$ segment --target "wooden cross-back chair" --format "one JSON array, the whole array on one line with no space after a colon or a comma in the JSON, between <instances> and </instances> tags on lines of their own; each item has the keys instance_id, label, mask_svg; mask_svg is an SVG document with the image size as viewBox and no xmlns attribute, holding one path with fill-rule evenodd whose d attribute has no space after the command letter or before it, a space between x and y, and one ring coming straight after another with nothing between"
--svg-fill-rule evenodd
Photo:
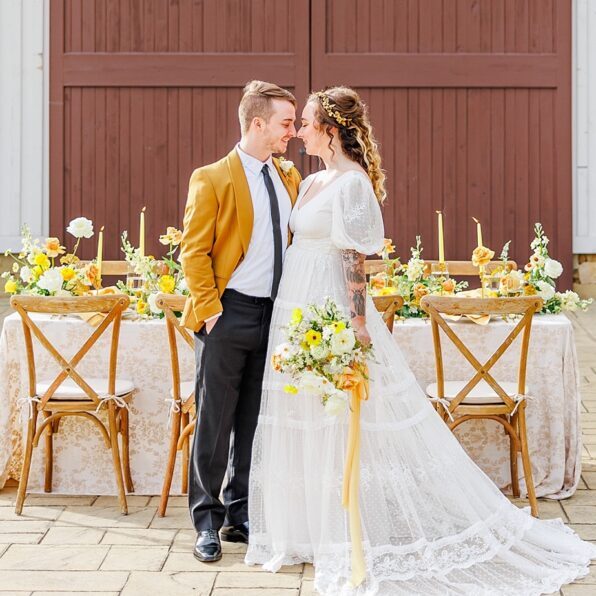
<instances>
[{"instance_id":1,"label":"wooden cross-back chair","mask_svg":"<svg viewBox=\"0 0 596 596\"><path fill-rule=\"evenodd\" d=\"M159 517L165 516L178 452L182 451L182 493L188 493L189 438L195 427L196 421L194 381L181 381L177 337L178 333L186 344L194 353L194 341L190 332L179 324L179 320L175 313L183 311L186 301L186 296L159 293L156 299L156 305L164 311L170 351L172 386L170 394L172 401L170 423L170 437L168 458L158 510Z\"/></svg>"},{"instance_id":2,"label":"wooden cross-back chair","mask_svg":"<svg viewBox=\"0 0 596 596\"><path fill-rule=\"evenodd\" d=\"M458 277L465 276L479 276L479 271L478 267L474 266L471 261L446 261L448 272L450 276ZM365 274L372 275L385 271L386 267L385 261L378 259L365 260ZM485 272L490 272L499 267L503 266L503 261L491 261L485 267ZM440 261L430 260L425 262L425 275L430 274L432 264L438 263ZM515 261L509 260L506 265L513 270L517 270L517 265Z\"/></svg>"},{"instance_id":3,"label":"wooden cross-back chair","mask_svg":"<svg viewBox=\"0 0 596 596\"><path fill-rule=\"evenodd\" d=\"M15 512L21 514L26 494L33 450L38 444L41 436L45 431L45 492L51 492L53 465L53 435L58 432L61 418L71 416L83 417L97 427L107 448L111 451L121 510L124 515L128 513L125 488L130 492L134 491L129 462L129 421L127 405L134 392L133 382L116 378L119 334L122 312L129 306L129 298L124 295L59 297L27 296L13 296L10 301L11 305L21 316L26 349L29 381L27 402L29 415L23 465L18 489ZM103 313L105 317L73 357L69 359L61 354L31 317L31 313L68 314L91 312ZM112 332L107 377L93 378L81 374L77 368L82 359L110 328ZM60 372L53 378L37 380L33 342L33 336L59 366ZM108 423L104 424L97 415L104 404L107 408ZM37 421L40 411L45 418L38 428ZM123 442L121 453L118 441L118 434Z\"/></svg>"},{"instance_id":4,"label":"wooden cross-back chair","mask_svg":"<svg viewBox=\"0 0 596 596\"><path fill-rule=\"evenodd\" d=\"M452 430L467 420L482 419L491 419L501 424L510 438L510 463L513 496L520 497L518 473L518 453L520 454L532 515L538 517L538 511L529 453L526 423L526 378L528 351L533 315L541 310L543 301L536 297L504 298L469 298L426 296L421 299L421 306L430 316L434 347L437 382L426 387L426 395L434 402L438 411ZM517 315L521 317L495 352L483 363L474 356L451 326L445 320L444 315L462 315L466 314ZM445 381L440 330L447 336L474 369L474 374L470 380ZM491 372L492 368L521 333L522 335L517 383L497 381Z\"/></svg>"},{"instance_id":5,"label":"wooden cross-back chair","mask_svg":"<svg viewBox=\"0 0 596 596\"><path fill-rule=\"evenodd\" d=\"M396 295L389 295L385 296L373 296L373 301L377 310L382 314L383 320L392 334L393 329L396 312L402 308L404 303L402 296Z\"/></svg>"}]
</instances>

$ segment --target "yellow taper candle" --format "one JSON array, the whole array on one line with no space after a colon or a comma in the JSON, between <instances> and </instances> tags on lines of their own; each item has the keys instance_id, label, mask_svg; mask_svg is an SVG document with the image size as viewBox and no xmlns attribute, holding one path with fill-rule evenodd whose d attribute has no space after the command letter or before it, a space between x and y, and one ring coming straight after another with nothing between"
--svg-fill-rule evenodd
<instances>
[{"instance_id":1,"label":"yellow taper candle","mask_svg":"<svg viewBox=\"0 0 596 596\"><path fill-rule=\"evenodd\" d=\"M484 246L483 245L483 241L482 236L481 225L479 221L474 217L473 216L473 220L476 222L477 226L477 241L478 247Z\"/></svg>"},{"instance_id":2,"label":"yellow taper candle","mask_svg":"<svg viewBox=\"0 0 596 596\"><path fill-rule=\"evenodd\" d=\"M102 226L99 232L98 239L97 254L97 258L96 263L97 261L98 275L99 279L101 280L102 271L103 253L103 244L104 226Z\"/></svg>"},{"instance_id":3,"label":"yellow taper candle","mask_svg":"<svg viewBox=\"0 0 596 596\"><path fill-rule=\"evenodd\" d=\"M444 243L443 220L443 215L441 211L435 211L438 215L438 239L439 261L440 263L444 263L445 259L444 252Z\"/></svg>"},{"instance_id":4,"label":"yellow taper candle","mask_svg":"<svg viewBox=\"0 0 596 596\"><path fill-rule=\"evenodd\" d=\"M145 213L146 207L143 207L141 211L140 218L139 246L140 255L145 257Z\"/></svg>"}]
</instances>

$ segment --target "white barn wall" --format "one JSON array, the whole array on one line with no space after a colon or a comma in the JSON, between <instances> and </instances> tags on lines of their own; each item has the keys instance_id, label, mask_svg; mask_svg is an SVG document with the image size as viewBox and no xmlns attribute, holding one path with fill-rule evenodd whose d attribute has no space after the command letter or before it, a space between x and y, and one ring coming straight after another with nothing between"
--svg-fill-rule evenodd
<instances>
[{"instance_id":1,"label":"white barn wall","mask_svg":"<svg viewBox=\"0 0 596 596\"><path fill-rule=\"evenodd\" d=\"M0 0L0 251L20 249L20 225L28 222L34 236L47 235L49 218L48 209L48 80L49 76L48 45L48 7L43 0Z\"/></svg>"}]
</instances>

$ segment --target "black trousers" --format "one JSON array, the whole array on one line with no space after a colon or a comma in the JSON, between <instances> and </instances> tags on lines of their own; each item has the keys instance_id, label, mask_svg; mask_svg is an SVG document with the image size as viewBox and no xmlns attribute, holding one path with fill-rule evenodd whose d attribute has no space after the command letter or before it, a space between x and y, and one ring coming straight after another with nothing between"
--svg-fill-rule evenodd
<instances>
[{"instance_id":1,"label":"black trousers","mask_svg":"<svg viewBox=\"0 0 596 596\"><path fill-rule=\"evenodd\" d=\"M192 520L197 531L208 529L218 530L224 525L235 525L248 521L248 490L252 445L257 424L273 303L269 298L255 298L227 289L222 296L223 313L209 334L203 329L195 334L197 426L195 430L189 472L189 507ZM219 498L226 468L228 472L228 481L223 493L224 503Z\"/></svg>"}]
</instances>

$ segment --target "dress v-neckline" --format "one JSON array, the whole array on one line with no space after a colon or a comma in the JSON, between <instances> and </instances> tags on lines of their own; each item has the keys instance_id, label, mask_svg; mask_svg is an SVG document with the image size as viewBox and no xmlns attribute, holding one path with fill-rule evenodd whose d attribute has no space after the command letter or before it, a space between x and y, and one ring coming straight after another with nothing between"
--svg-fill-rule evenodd
<instances>
[{"instance_id":1,"label":"dress v-neckline","mask_svg":"<svg viewBox=\"0 0 596 596\"><path fill-rule=\"evenodd\" d=\"M349 173L353 172L362 173L358 170L352 169L353 170L348 170L327 184L317 192L314 196L304 203L303 202L304 197L314 182L318 173L318 172L314 175L312 180L306 189L300 200L297 205L296 210L298 213L309 204L313 202L320 195L330 187Z\"/></svg>"}]
</instances>

